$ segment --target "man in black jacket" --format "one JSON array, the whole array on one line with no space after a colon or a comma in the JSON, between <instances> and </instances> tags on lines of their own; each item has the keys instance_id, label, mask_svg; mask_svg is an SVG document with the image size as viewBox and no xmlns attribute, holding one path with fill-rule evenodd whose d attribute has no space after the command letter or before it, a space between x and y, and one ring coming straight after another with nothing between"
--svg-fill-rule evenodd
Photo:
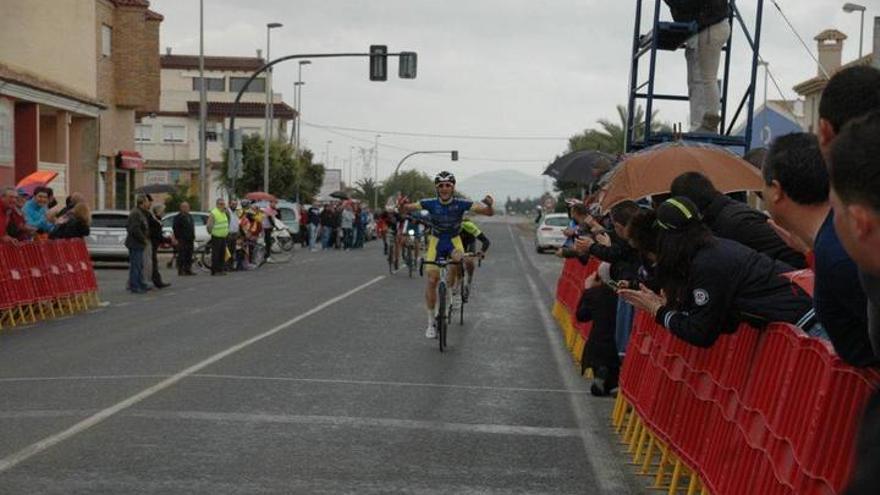
<instances>
[{"instance_id":1,"label":"man in black jacket","mask_svg":"<svg viewBox=\"0 0 880 495\"><path fill-rule=\"evenodd\" d=\"M736 241L755 250L798 269L806 268L807 264L803 255L789 247L769 225L767 216L743 203L734 200L720 193L708 178L698 172L686 172L672 181L671 190L672 196L685 196L695 203L699 209L704 223L709 227L716 236Z\"/></svg>"},{"instance_id":2,"label":"man in black jacket","mask_svg":"<svg viewBox=\"0 0 880 495\"><path fill-rule=\"evenodd\" d=\"M178 275L183 276L190 276L195 274L192 270L194 244L195 238L194 222L190 212L190 205L186 201L180 204L178 215L174 216L173 225L173 233L177 248L178 254Z\"/></svg>"},{"instance_id":3,"label":"man in black jacket","mask_svg":"<svg viewBox=\"0 0 880 495\"><path fill-rule=\"evenodd\" d=\"M829 177L816 135L809 133L793 133L774 140L763 166L764 186L763 197L767 208L777 223L813 249L814 255L815 286L813 300L817 315L827 331L836 352L843 360L854 366L866 366L878 363L867 334L867 298L860 284L854 282L858 277L858 268L844 249L834 227L835 216L829 202Z\"/></svg>"},{"instance_id":4,"label":"man in black jacket","mask_svg":"<svg viewBox=\"0 0 880 495\"><path fill-rule=\"evenodd\" d=\"M730 36L730 25L728 19L730 12L728 0L665 0L671 11L673 18L676 22L696 22L698 33L687 41L685 53L687 64L688 91L690 103L690 131L695 132L719 133L718 126L720 122L720 97L717 82L721 51Z\"/></svg>"},{"instance_id":5,"label":"man in black jacket","mask_svg":"<svg viewBox=\"0 0 880 495\"><path fill-rule=\"evenodd\" d=\"M144 196L139 195L136 199L136 207L130 211L127 226L127 234L125 245L129 251L129 278L127 288L133 293L141 294L147 292L149 288L144 281L143 277L144 265L144 252L149 239L149 229L147 220L150 204L148 199Z\"/></svg>"}]
</instances>

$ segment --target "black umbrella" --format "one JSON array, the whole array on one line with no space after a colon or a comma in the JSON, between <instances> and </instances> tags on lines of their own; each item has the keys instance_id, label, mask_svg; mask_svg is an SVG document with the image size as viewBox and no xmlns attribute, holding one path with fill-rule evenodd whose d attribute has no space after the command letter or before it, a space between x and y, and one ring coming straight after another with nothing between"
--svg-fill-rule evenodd
<instances>
[{"instance_id":1,"label":"black umbrella","mask_svg":"<svg viewBox=\"0 0 880 495\"><path fill-rule=\"evenodd\" d=\"M171 194L177 192L177 187L172 185L166 184L151 184L143 186L136 189L136 192L146 194L153 194L166 193Z\"/></svg>"},{"instance_id":2,"label":"black umbrella","mask_svg":"<svg viewBox=\"0 0 880 495\"><path fill-rule=\"evenodd\" d=\"M346 200L350 199L350 195L343 191L337 191L335 192L334 192L329 195L330 197L342 200Z\"/></svg>"},{"instance_id":3,"label":"black umbrella","mask_svg":"<svg viewBox=\"0 0 880 495\"><path fill-rule=\"evenodd\" d=\"M579 184L589 184L595 181L597 177L594 171L605 171L616 161L612 155L600 151L590 150L585 150L569 153L557 159L546 168L543 174L552 177L558 181Z\"/></svg>"}]
</instances>

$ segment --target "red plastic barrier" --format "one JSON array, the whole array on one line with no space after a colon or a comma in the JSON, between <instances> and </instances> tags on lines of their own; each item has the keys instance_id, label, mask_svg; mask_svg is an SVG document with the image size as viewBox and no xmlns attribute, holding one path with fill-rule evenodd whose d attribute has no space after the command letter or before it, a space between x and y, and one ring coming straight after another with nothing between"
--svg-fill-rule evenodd
<instances>
[{"instance_id":1,"label":"red plastic barrier","mask_svg":"<svg viewBox=\"0 0 880 495\"><path fill-rule=\"evenodd\" d=\"M0 310L5 312L18 308L26 308L30 305L29 314L33 315L33 306L52 302L64 298L79 297L76 306L80 306L79 301L86 302L88 298L81 297L98 292L97 282L88 252L83 239L71 239L17 244L7 243L0 244ZM15 316L10 321L15 324Z\"/></svg>"},{"instance_id":2,"label":"red plastic barrier","mask_svg":"<svg viewBox=\"0 0 880 495\"><path fill-rule=\"evenodd\" d=\"M744 326L733 334L723 336L708 350L687 345L642 314L636 318L620 381L621 391L655 434L669 445L670 449L696 471L712 494L767 493L838 493L845 487L852 464L857 421L870 393L880 382L878 371L851 368L840 360L827 342L811 338L795 327L776 323L762 333Z\"/></svg>"}]
</instances>

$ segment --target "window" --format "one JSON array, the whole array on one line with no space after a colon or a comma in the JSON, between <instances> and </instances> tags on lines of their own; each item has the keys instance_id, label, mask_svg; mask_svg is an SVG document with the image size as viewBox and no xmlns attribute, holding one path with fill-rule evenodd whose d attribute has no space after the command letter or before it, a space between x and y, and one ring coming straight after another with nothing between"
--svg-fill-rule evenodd
<instances>
[{"instance_id":1,"label":"window","mask_svg":"<svg viewBox=\"0 0 880 495\"><path fill-rule=\"evenodd\" d=\"M225 91L225 79L221 77L222 78L205 78L207 82L206 91L218 91L220 92ZM200 78L194 77L192 80L192 89L195 91L200 91L201 89Z\"/></svg>"},{"instance_id":2,"label":"window","mask_svg":"<svg viewBox=\"0 0 880 495\"><path fill-rule=\"evenodd\" d=\"M163 142L184 142L186 138L186 131L185 126L181 125L164 125L163 128Z\"/></svg>"},{"instance_id":3,"label":"window","mask_svg":"<svg viewBox=\"0 0 880 495\"><path fill-rule=\"evenodd\" d=\"M106 57L111 57L112 35L112 27L102 24L101 29L102 55Z\"/></svg>"},{"instance_id":4,"label":"window","mask_svg":"<svg viewBox=\"0 0 880 495\"><path fill-rule=\"evenodd\" d=\"M93 214L91 218L91 227L96 228L126 229L128 221L128 214Z\"/></svg>"},{"instance_id":5,"label":"window","mask_svg":"<svg viewBox=\"0 0 880 495\"><path fill-rule=\"evenodd\" d=\"M265 79L259 78L252 81L248 86L245 92L265 93L266 89L265 84ZM247 81L249 78L242 77L230 77L230 92L238 93Z\"/></svg>"},{"instance_id":6,"label":"window","mask_svg":"<svg viewBox=\"0 0 880 495\"><path fill-rule=\"evenodd\" d=\"M148 142L152 141L152 125L139 124L135 126L135 142Z\"/></svg>"},{"instance_id":7,"label":"window","mask_svg":"<svg viewBox=\"0 0 880 495\"><path fill-rule=\"evenodd\" d=\"M570 223L570 219L564 216L558 217L547 217L544 222L544 225L550 226L561 227L567 227Z\"/></svg>"},{"instance_id":8,"label":"window","mask_svg":"<svg viewBox=\"0 0 880 495\"><path fill-rule=\"evenodd\" d=\"M214 130L206 130L205 134L205 138L206 142L217 142L218 140L218 133Z\"/></svg>"}]
</instances>

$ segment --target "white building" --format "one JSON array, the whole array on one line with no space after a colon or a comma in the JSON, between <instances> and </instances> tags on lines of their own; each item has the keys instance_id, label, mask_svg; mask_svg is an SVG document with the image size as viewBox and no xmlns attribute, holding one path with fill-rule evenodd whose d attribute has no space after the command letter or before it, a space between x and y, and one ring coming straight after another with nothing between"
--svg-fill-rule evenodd
<instances>
[{"instance_id":1,"label":"white building","mask_svg":"<svg viewBox=\"0 0 880 495\"><path fill-rule=\"evenodd\" d=\"M160 112L141 114L135 129L136 147L146 161L145 184L189 185L191 194L199 195L199 60L198 56L170 54L170 49L160 58L161 74ZM220 178L222 157L230 113L235 96L253 72L264 64L264 59L257 57L206 57L204 62L208 104L206 132L207 152L206 158L209 162L210 178L208 202L202 201L202 209L208 208L222 192ZM246 134L265 135L265 76L260 76L249 85L241 100L236 117L236 127ZM279 92L273 95L273 138L285 138L287 134L287 121L294 118L295 110L284 103Z\"/></svg>"}]
</instances>

